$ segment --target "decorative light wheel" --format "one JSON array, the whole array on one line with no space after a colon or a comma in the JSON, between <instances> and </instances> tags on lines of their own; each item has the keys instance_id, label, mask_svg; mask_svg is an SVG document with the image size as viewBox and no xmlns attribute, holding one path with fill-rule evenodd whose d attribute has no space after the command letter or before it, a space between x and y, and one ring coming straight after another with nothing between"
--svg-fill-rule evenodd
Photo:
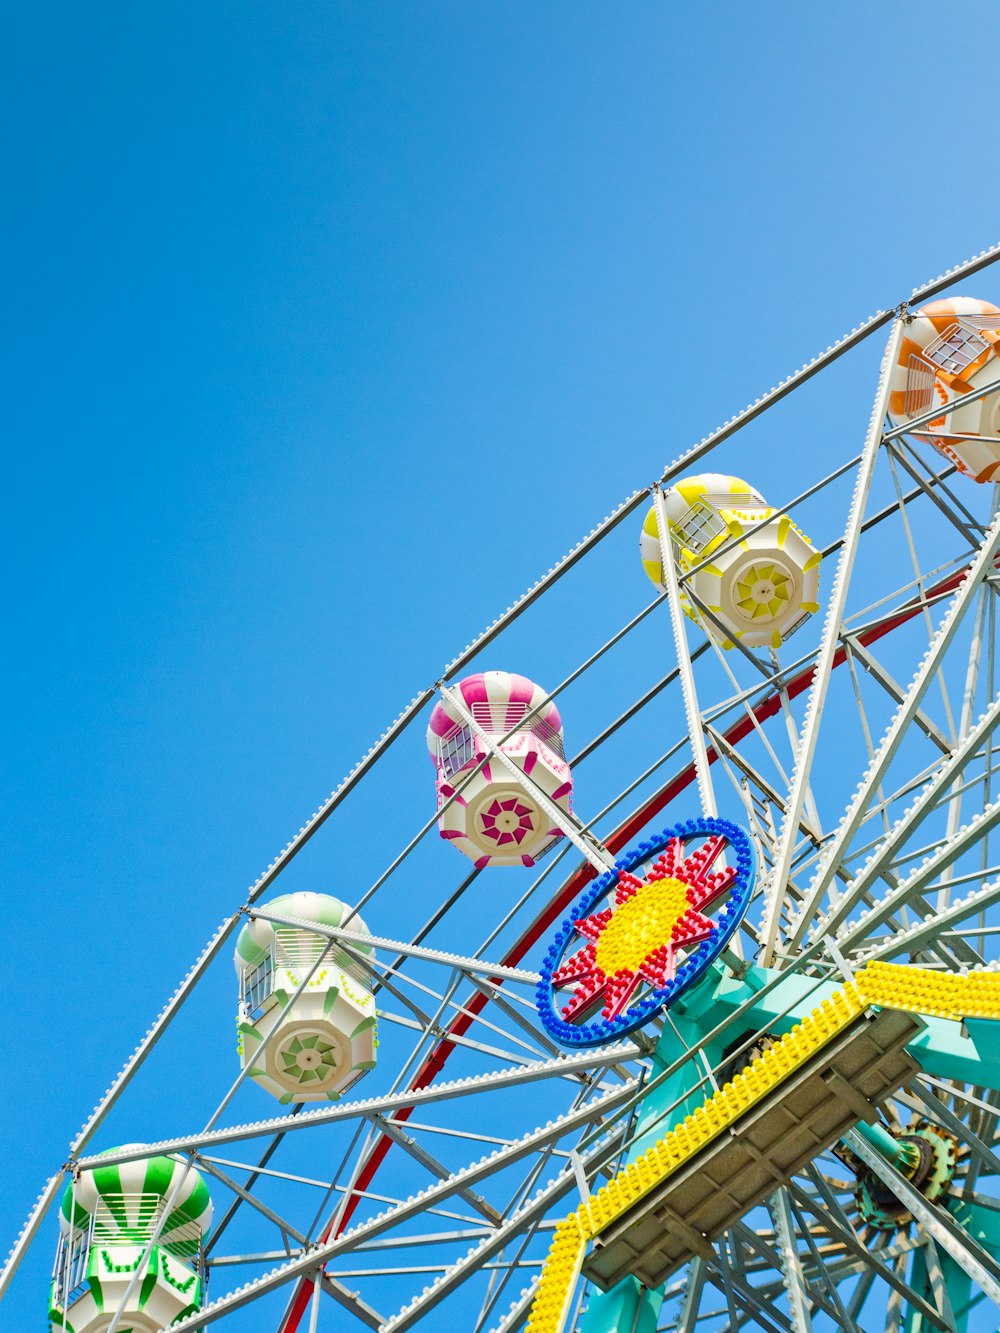
<instances>
[{"instance_id":1,"label":"decorative light wheel","mask_svg":"<svg viewBox=\"0 0 1000 1333\"><path fill-rule=\"evenodd\" d=\"M69 1188L51 1306L67 1328L99 1238L121 1294L99 1333L149 1326L137 1305L153 1255L175 1260L163 1230L192 1167L213 1198L215 1227L185 1240L192 1305L171 1328L296 1329L637 1330L993 1328L1000 1299L1000 986L997 744L996 607L1000 537L989 464L997 336L988 302L954 303L948 327L907 340L911 310L885 310L677 460L655 484L633 494L421 693L276 859L210 941L48 1181L0 1278L8 1302L50 1265ZM117 1231L73 1203L95 1170L137 1181L150 1161L175 1160L176 1178ZM239 1053L215 985L248 918L253 937L239 960ZM857 392L878 368L857 346L880 328L891 333L868 432ZM823 447L804 447L779 406L793 392L823 420ZM437 794L399 738L433 716ZM198 1124L171 1121L179 1060L205 1094ZM999 247L914 294L913 309L1000 257ZM546 663L547 693L515 673L526 632ZM382 816L424 782L425 818L404 829ZM344 1087L305 1107L303 1097L337 1065ZM298 860L290 898L267 893ZM768 459L768 476L739 481L749 459ZM115 1261L114 1236L127 1231L128 1260ZM641 532L653 600L634 551ZM310 1030L292 1032L298 1003Z\"/></svg>"},{"instance_id":2,"label":"decorative light wheel","mask_svg":"<svg viewBox=\"0 0 1000 1333\"><path fill-rule=\"evenodd\" d=\"M699 979L732 938L749 904L753 883L753 847L745 832L724 820L696 820L671 828L627 853L589 889L564 921L542 965L537 994L538 1015L550 1034L567 1046L599 1046L640 1028ZM715 868L728 851L737 863ZM715 910L718 920L705 915Z\"/></svg>"}]
</instances>

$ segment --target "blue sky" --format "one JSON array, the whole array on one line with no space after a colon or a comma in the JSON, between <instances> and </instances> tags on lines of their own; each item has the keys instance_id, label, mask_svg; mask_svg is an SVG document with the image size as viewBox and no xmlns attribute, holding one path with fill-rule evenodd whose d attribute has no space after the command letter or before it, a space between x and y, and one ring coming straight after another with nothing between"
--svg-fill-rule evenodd
<instances>
[{"instance_id":1,"label":"blue sky","mask_svg":"<svg viewBox=\"0 0 1000 1333\"><path fill-rule=\"evenodd\" d=\"M3 432L8 444L4 923L12 1020L0 1165L9 1238L78 1125L211 931L310 811L419 687L626 493L652 479L675 454L876 308L906 298L914 285L1000 238L1000 183L987 92L993 85L1000 13L988 6L942 33L940 7L628 3L221 3L207 5L39 4L8 9L2 61L7 339ZM36 1267L12 1298L13 1328L42 1317ZM869 410L874 350L858 373L860 430ZM413 781L431 791L430 769L414 764Z\"/></svg>"}]
</instances>

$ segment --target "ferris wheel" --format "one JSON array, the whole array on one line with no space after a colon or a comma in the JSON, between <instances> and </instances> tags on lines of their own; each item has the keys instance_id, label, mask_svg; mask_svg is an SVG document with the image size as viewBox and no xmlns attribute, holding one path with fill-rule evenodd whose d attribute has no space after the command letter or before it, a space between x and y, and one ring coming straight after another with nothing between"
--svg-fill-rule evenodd
<instances>
[{"instance_id":1,"label":"ferris wheel","mask_svg":"<svg viewBox=\"0 0 1000 1333\"><path fill-rule=\"evenodd\" d=\"M1000 337L998 245L882 311L696 445L627 499L426 686L277 857L211 938L52 1174L0 1274L1 1296L34 1246L53 1254L49 1327L89 1333L220 1330L433 1329L599 1333L994 1328L1000 1318L1000 763L997 604L1000 584ZM195 1066L206 1096L202 1121L172 1123L170 1082ZM852 358L871 373L871 416L841 372ZM232 1010L218 1013L218 977L228 972ZM880 367L865 351L887 335Z\"/></svg>"}]
</instances>

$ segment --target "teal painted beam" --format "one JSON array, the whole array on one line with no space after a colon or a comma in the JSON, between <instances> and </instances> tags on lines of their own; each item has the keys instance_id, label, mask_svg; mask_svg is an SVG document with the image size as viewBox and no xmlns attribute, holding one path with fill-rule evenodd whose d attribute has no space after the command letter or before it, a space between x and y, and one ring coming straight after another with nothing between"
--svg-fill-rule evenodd
<instances>
[{"instance_id":1,"label":"teal painted beam","mask_svg":"<svg viewBox=\"0 0 1000 1333\"><path fill-rule=\"evenodd\" d=\"M689 1053L700 1038L701 1025L680 1015L665 1024L653 1060L652 1081L680 1060L680 1066L654 1087L643 1101L637 1119L636 1130L627 1156L630 1161L640 1156L674 1124L703 1102L714 1088L703 1083L707 1071L722 1055L722 1048L708 1044L704 1050L707 1061ZM663 1289L650 1290L642 1287L635 1278L627 1278L605 1293L593 1286L580 1327L580 1333L655 1333L663 1298Z\"/></svg>"},{"instance_id":2,"label":"teal painted beam","mask_svg":"<svg viewBox=\"0 0 1000 1333\"><path fill-rule=\"evenodd\" d=\"M766 994L761 991L781 974L773 970L751 966L741 980L717 966L713 975L677 1004L678 1015L701 1025L702 1030L711 1030L754 996L760 996L731 1027L732 1041L745 1030L763 1029L781 1036L839 989L840 983L795 975L784 975ZM925 1071L937 1077L958 1080L1000 1090L1000 1023L992 1019L970 1018L961 1022L924 1015L925 1028L907 1047Z\"/></svg>"},{"instance_id":3,"label":"teal painted beam","mask_svg":"<svg viewBox=\"0 0 1000 1333\"><path fill-rule=\"evenodd\" d=\"M641 1286L636 1278L629 1277L606 1293L593 1288L580 1328L582 1333L655 1333L664 1296L662 1290L649 1290Z\"/></svg>"},{"instance_id":4,"label":"teal painted beam","mask_svg":"<svg viewBox=\"0 0 1000 1333\"><path fill-rule=\"evenodd\" d=\"M946 1200L947 1208L969 1233L995 1258L1000 1259L1000 1206L993 1208L963 1200L957 1195ZM978 1289L974 1291L971 1279L945 1251L939 1249L938 1255L949 1303L954 1317L956 1333L967 1333L969 1326L969 1314L980 1299ZM908 1280L932 1304L936 1303L922 1249L916 1249L914 1253ZM930 1333L930 1326L920 1313L911 1308L906 1312L905 1333Z\"/></svg>"},{"instance_id":5,"label":"teal painted beam","mask_svg":"<svg viewBox=\"0 0 1000 1333\"><path fill-rule=\"evenodd\" d=\"M907 1151L907 1146L899 1142L878 1123L859 1122L856 1127L859 1133L890 1163L898 1170L905 1172L913 1167L914 1160ZM910 1146L910 1153L917 1154L917 1149Z\"/></svg>"},{"instance_id":6,"label":"teal painted beam","mask_svg":"<svg viewBox=\"0 0 1000 1333\"><path fill-rule=\"evenodd\" d=\"M715 1091L715 1085L707 1076L723 1058L724 1047L716 1043L705 1043L700 1054L690 1054L701 1038L701 1026L679 1015L666 1023L654 1056L651 1083L655 1083L644 1099L637 1118L636 1129L627 1159L632 1161L665 1134L669 1128L690 1113ZM683 1061L676 1070L657 1084L656 1079L678 1061Z\"/></svg>"},{"instance_id":7,"label":"teal painted beam","mask_svg":"<svg viewBox=\"0 0 1000 1333\"><path fill-rule=\"evenodd\" d=\"M995 1257L1000 1258L1000 1200L994 1208L964 1200L960 1197L950 1197L947 1202L948 1209L968 1232L975 1239Z\"/></svg>"},{"instance_id":8,"label":"teal painted beam","mask_svg":"<svg viewBox=\"0 0 1000 1333\"><path fill-rule=\"evenodd\" d=\"M956 1333L968 1333L968 1314L971 1306L972 1290L972 1280L945 1251L939 1250L938 1255L945 1291L954 1322L953 1327ZM930 1277L924 1248L914 1249L907 1279L912 1288L935 1308L940 1308ZM904 1333L937 1333L936 1329L920 1310L908 1305L904 1317Z\"/></svg>"}]
</instances>

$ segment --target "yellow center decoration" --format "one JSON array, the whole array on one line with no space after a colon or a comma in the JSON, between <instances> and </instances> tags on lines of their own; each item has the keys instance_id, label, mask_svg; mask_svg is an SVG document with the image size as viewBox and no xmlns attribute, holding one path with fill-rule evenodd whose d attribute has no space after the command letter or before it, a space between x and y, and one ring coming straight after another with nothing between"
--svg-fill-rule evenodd
<instances>
[{"instance_id":1,"label":"yellow center decoration","mask_svg":"<svg viewBox=\"0 0 1000 1333\"><path fill-rule=\"evenodd\" d=\"M789 576L774 564L757 562L739 576L736 588L736 603L743 615L750 619L776 616L790 600L791 582Z\"/></svg>"},{"instance_id":2,"label":"yellow center decoration","mask_svg":"<svg viewBox=\"0 0 1000 1333\"><path fill-rule=\"evenodd\" d=\"M643 883L633 896L619 906L596 942L595 961L605 976L613 976L622 971L638 972L648 956L664 942L670 940L675 926L690 907L688 892L691 886L673 877Z\"/></svg>"}]
</instances>

